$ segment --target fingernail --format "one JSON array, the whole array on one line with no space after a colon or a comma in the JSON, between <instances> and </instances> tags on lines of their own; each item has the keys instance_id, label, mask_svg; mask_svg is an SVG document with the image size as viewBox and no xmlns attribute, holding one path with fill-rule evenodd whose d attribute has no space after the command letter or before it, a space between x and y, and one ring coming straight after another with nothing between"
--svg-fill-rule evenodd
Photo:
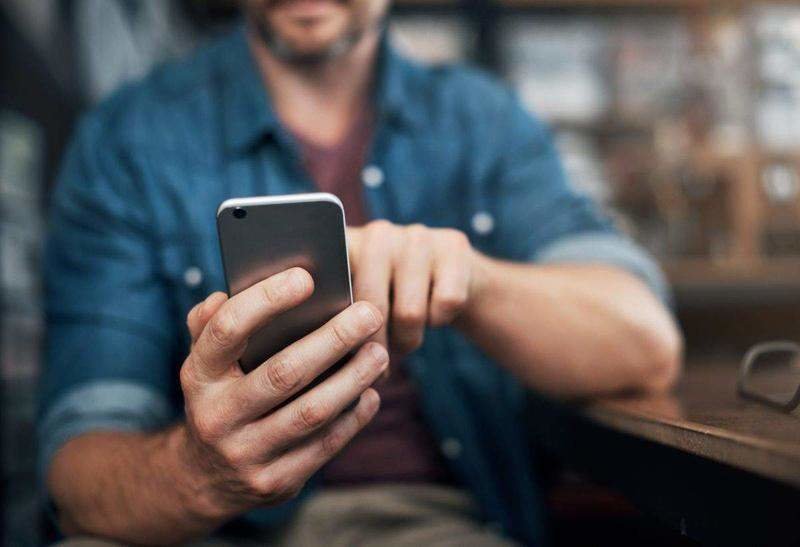
<instances>
[{"instance_id":1,"label":"fingernail","mask_svg":"<svg viewBox=\"0 0 800 547\"><path fill-rule=\"evenodd\" d=\"M292 286L298 286L302 282L301 275L298 268L292 268L284 272L285 282Z\"/></svg>"},{"instance_id":2,"label":"fingernail","mask_svg":"<svg viewBox=\"0 0 800 547\"><path fill-rule=\"evenodd\" d=\"M214 292L206 298L202 304L201 311L202 315L205 316L210 308L214 305L220 300L220 298L224 297L224 294L219 292Z\"/></svg>"},{"instance_id":3,"label":"fingernail","mask_svg":"<svg viewBox=\"0 0 800 547\"><path fill-rule=\"evenodd\" d=\"M295 293L305 292L310 274L299 268L292 268L286 272L286 281L287 283Z\"/></svg>"},{"instance_id":4,"label":"fingernail","mask_svg":"<svg viewBox=\"0 0 800 547\"><path fill-rule=\"evenodd\" d=\"M212 297L214 293L211 294L203 301L199 305L197 311L197 316L200 321L204 320L209 301Z\"/></svg>"},{"instance_id":5,"label":"fingernail","mask_svg":"<svg viewBox=\"0 0 800 547\"><path fill-rule=\"evenodd\" d=\"M389 358L388 352L386 350L383 346L377 343L371 343L369 349L370 353L377 364L384 365L384 369L387 364L388 364Z\"/></svg>"},{"instance_id":6,"label":"fingernail","mask_svg":"<svg viewBox=\"0 0 800 547\"><path fill-rule=\"evenodd\" d=\"M369 305L364 302L360 302L356 304L358 314L367 325L373 328L377 328L381 325L381 321L380 317L376 314L373 307Z\"/></svg>"},{"instance_id":7,"label":"fingernail","mask_svg":"<svg viewBox=\"0 0 800 547\"><path fill-rule=\"evenodd\" d=\"M361 398L368 410L372 411L377 410L380 404L380 397L376 390L370 388L365 391L361 396Z\"/></svg>"}]
</instances>

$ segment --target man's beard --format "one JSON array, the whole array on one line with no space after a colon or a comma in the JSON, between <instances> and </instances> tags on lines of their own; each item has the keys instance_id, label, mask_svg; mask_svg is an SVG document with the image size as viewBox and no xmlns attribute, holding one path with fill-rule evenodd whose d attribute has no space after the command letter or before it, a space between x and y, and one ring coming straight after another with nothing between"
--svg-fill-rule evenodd
<instances>
[{"instance_id":1,"label":"man's beard","mask_svg":"<svg viewBox=\"0 0 800 547\"><path fill-rule=\"evenodd\" d=\"M290 43L282 39L265 18L261 17L253 17L257 34L267 48L275 57L293 65L312 66L323 64L348 52L361 40L367 30L363 25L351 24L349 28L331 44L325 48L311 52L303 52L295 50Z\"/></svg>"}]
</instances>

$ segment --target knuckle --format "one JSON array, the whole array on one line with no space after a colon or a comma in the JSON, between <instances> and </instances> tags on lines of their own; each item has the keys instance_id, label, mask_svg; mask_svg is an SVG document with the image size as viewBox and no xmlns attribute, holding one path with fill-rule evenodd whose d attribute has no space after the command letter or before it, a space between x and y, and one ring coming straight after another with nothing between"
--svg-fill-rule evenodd
<instances>
[{"instance_id":1,"label":"knuckle","mask_svg":"<svg viewBox=\"0 0 800 547\"><path fill-rule=\"evenodd\" d=\"M198 412L193 418L193 427L199 440L206 444L215 444L221 436L224 429L224 425L218 413L210 412Z\"/></svg>"},{"instance_id":2,"label":"knuckle","mask_svg":"<svg viewBox=\"0 0 800 547\"><path fill-rule=\"evenodd\" d=\"M254 473L249 477L247 477L245 482L248 486L248 488L259 496L271 498L280 488L280 486L277 475L272 473L262 474Z\"/></svg>"},{"instance_id":3,"label":"knuckle","mask_svg":"<svg viewBox=\"0 0 800 547\"><path fill-rule=\"evenodd\" d=\"M181 367L179 373L179 380L183 392L191 391L196 384L196 379L194 371L191 365L191 359L188 357Z\"/></svg>"},{"instance_id":4,"label":"knuckle","mask_svg":"<svg viewBox=\"0 0 800 547\"><path fill-rule=\"evenodd\" d=\"M246 447L241 444L233 444L225 444L219 451L219 453L225 463L230 467L236 469L240 468L246 463L247 453Z\"/></svg>"},{"instance_id":5,"label":"knuckle","mask_svg":"<svg viewBox=\"0 0 800 547\"><path fill-rule=\"evenodd\" d=\"M389 229L393 226L392 223L385 219L377 219L369 223L367 227L374 230L384 230Z\"/></svg>"},{"instance_id":6,"label":"knuckle","mask_svg":"<svg viewBox=\"0 0 800 547\"><path fill-rule=\"evenodd\" d=\"M382 219L370 222L367 226L367 233L373 238L380 239L387 236L393 230L393 225L389 221Z\"/></svg>"},{"instance_id":7,"label":"knuckle","mask_svg":"<svg viewBox=\"0 0 800 547\"><path fill-rule=\"evenodd\" d=\"M440 232L445 239L449 244L460 246L468 245L469 241L465 233L455 229L449 228L443 228Z\"/></svg>"},{"instance_id":8,"label":"knuckle","mask_svg":"<svg viewBox=\"0 0 800 547\"><path fill-rule=\"evenodd\" d=\"M329 331L331 349L337 353L347 351L353 344L353 336L350 331L347 321L343 320L332 321Z\"/></svg>"},{"instance_id":9,"label":"knuckle","mask_svg":"<svg viewBox=\"0 0 800 547\"><path fill-rule=\"evenodd\" d=\"M301 431L307 431L317 429L327 421L329 415L328 411L322 403L313 400L309 400L299 404L297 412L297 429Z\"/></svg>"},{"instance_id":10,"label":"knuckle","mask_svg":"<svg viewBox=\"0 0 800 547\"><path fill-rule=\"evenodd\" d=\"M298 372L298 367L296 367L289 361L285 359L279 359L267 364L265 371L262 376L266 388L281 393L292 391L298 384L301 378Z\"/></svg>"},{"instance_id":11,"label":"knuckle","mask_svg":"<svg viewBox=\"0 0 800 547\"><path fill-rule=\"evenodd\" d=\"M260 497L270 497L271 493L275 490L275 481L274 474L265 472L264 470L254 470L251 472L243 475L241 481L247 490Z\"/></svg>"},{"instance_id":12,"label":"knuckle","mask_svg":"<svg viewBox=\"0 0 800 547\"><path fill-rule=\"evenodd\" d=\"M260 284L261 294L266 305L270 307L278 305L284 300L288 292L285 283L278 282L272 279L269 279Z\"/></svg>"},{"instance_id":13,"label":"knuckle","mask_svg":"<svg viewBox=\"0 0 800 547\"><path fill-rule=\"evenodd\" d=\"M423 241L428 237L428 228L422 224L418 223L410 225L406 227L406 235L410 241L414 242L418 242Z\"/></svg>"},{"instance_id":14,"label":"knuckle","mask_svg":"<svg viewBox=\"0 0 800 547\"><path fill-rule=\"evenodd\" d=\"M302 482L286 474L277 474L271 473L264 479L255 483L253 488L261 495L276 500L284 501L296 497L302 487Z\"/></svg>"},{"instance_id":15,"label":"knuckle","mask_svg":"<svg viewBox=\"0 0 800 547\"><path fill-rule=\"evenodd\" d=\"M212 339L218 346L225 347L232 345L233 341L235 340L237 329L236 321L233 314L229 312L221 312L216 314L209 324L209 333Z\"/></svg>"}]
</instances>

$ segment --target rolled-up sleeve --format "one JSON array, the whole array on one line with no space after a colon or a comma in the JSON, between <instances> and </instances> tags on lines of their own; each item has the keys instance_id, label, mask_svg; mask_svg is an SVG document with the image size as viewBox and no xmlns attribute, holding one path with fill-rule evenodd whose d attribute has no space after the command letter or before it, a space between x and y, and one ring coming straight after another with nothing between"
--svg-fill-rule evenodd
<instances>
[{"instance_id":1,"label":"rolled-up sleeve","mask_svg":"<svg viewBox=\"0 0 800 547\"><path fill-rule=\"evenodd\" d=\"M586 232L568 236L564 236L540 250L533 259L539 263L599 264L617 267L638 277L665 303L671 303L671 294L665 278L659 266L647 253L627 238L613 233L601 233Z\"/></svg>"},{"instance_id":2,"label":"rolled-up sleeve","mask_svg":"<svg viewBox=\"0 0 800 547\"><path fill-rule=\"evenodd\" d=\"M44 476L56 451L71 438L92 430L146 430L161 427L175 417L169 396L174 391L175 329L166 288L159 274L156 247L145 189L137 175L133 158L109 133L100 117L92 117L82 123L68 153L53 197L44 266L47 331L38 430L40 472Z\"/></svg>"},{"instance_id":3,"label":"rolled-up sleeve","mask_svg":"<svg viewBox=\"0 0 800 547\"><path fill-rule=\"evenodd\" d=\"M144 431L161 427L166 423L172 412L166 398L156 390L135 382L114 380L97 380L68 390L52 404L40 422L40 460L43 475L57 450L70 439L87 432L100 430L127 431Z\"/></svg>"},{"instance_id":4,"label":"rolled-up sleeve","mask_svg":"<svg viewBox=\"0 0 800 547\"><path fill-rule=\"evenodd\" d=\"M494 182L497 189L500 245L504 255L514 259L546 263L603 264L620 268L642 279L665 304L670 302L669 288L658 265L646 252L617 229L609 217L598 204L569 184L550 133L544 125L527 113L514 96L509 96L498 120L502 120L502 131L498 131L497 166Z\"/></svg>"}]
</instances>

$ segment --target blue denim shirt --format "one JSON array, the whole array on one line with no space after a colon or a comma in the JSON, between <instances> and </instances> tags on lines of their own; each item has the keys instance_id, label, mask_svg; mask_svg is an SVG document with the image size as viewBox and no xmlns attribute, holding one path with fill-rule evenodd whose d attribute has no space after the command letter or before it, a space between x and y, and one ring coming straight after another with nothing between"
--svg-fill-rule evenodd
<instances>
[{"instance_id":1,"label":"blue denim shirt","mask_svg":"<svg viewBox=\"0 0 800 547\"><path fill-rule=\"evenodd\" d=\"M53 199L45 264L48 333L39 428L41 469L45 471L55 451L69 439L90 430L154 430L180 418L183 410L177 371L190 346L184 320L190 308L212 291L225 288L215 228L215 211L220 202L231 197L313 191L313 184L299 162L297 146L275 115L240 28L185 60L160 68L142 82L121 90L82 121L67 155ZM569 188L546 127L527 114L511 92L483 73L462 67L418 65L397 55L384 41L379 56L374 99L377 115L376 137L364 173L365 202L372 217L463 230L476 248L490 255L516 261L604 263L619 266L643 278L659 295L665 293L662 277L651 260L617 231L593 202ZM476 496L487 522L520 540L533 543L541 538L542 524L525 411L525 391L516 380L453 328L429 330L423 346L409 361L410 371L421 389L423 412L457 478ZM303 498L275 508L258 510L244 517L266 526L283 520Z\"/></svg>"}]
</instances>

